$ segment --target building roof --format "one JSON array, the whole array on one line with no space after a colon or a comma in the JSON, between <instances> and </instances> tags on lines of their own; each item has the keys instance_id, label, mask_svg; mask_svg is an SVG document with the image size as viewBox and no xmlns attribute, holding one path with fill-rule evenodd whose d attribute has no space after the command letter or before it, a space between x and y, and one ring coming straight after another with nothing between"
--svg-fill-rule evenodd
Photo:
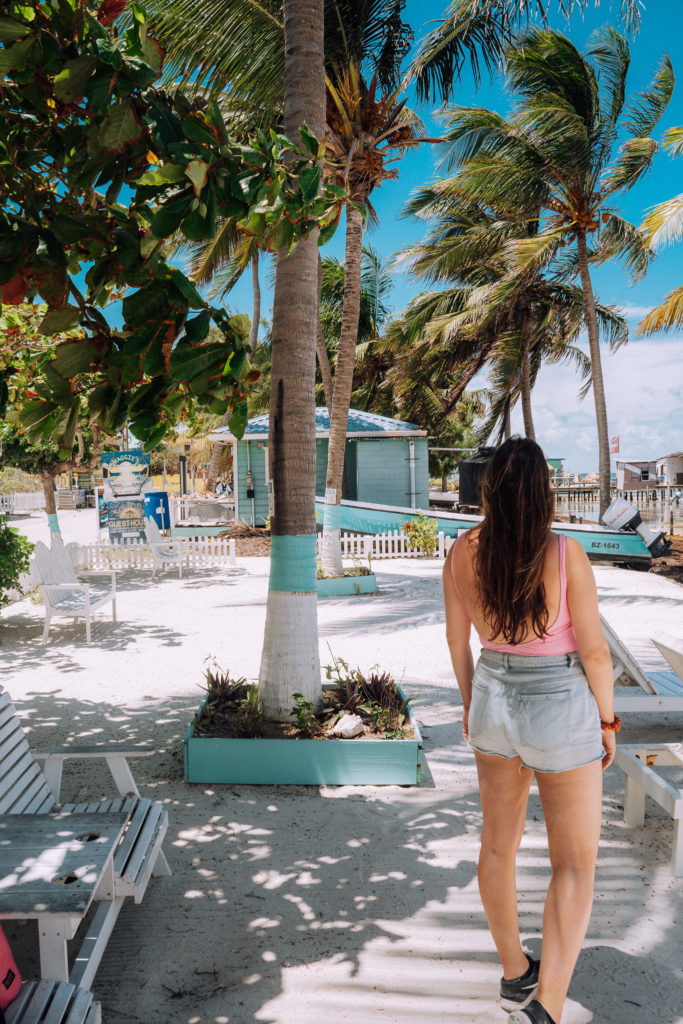
<instances>
[{"instance_id":1,"label":"building roof","mask_svg":"<svg viewBox=\"0 0 683 1024\"><path fill-rule=\"evenodd\" d=\"M427 437L427 432L414 424L359 410L350 409L347 423L347 437L393 437L402 436ZM242 439L267 439L269 431L269 415L266 414L249 419ZM316 407L316 437L329 437L330 419L327 407ZM233 436L227 426L212 431L209 435L209 440L233 440Z\"/></svg>"},{"instance_id":2,"label":"building roof","mask_svg":"<svg viewBox=\"0 0 683 1024\"><path fill-rule=\"evenodd\" d=\"M658 457L655 461L659 461L663 459L674 458L679 458L683 457L683 451L677 451L669 454Z\"/></svg>"}]
</instances>

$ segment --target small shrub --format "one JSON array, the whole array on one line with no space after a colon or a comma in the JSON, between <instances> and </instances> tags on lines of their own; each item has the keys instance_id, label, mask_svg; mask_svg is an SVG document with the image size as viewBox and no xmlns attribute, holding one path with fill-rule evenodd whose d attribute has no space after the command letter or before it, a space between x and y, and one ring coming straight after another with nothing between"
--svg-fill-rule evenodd
<instances>
[{"instance_id":1,"label":"small shrub","mask_svg":"<svg viewBox=\"0 0 683 1024\"><path fill-rule=\"evenodd\" d=\"M334 665L325 665L327 680L336 679L334 687L324 691L324 700L327 711L332 715L329 724L333 725L343 714L356 714L372 725L374 731L382 734L387 738L405 738L404 726L408 716L408 707L410 700L402 696L391 674L387 671L379 672L379 666L373 666L366 675L359 668L351 669L347 662L333 656Z\"/></svg>"},{"instance_id":2,"label":"small shrub","mask_svg":"<svg viewBox=\"0 0 683 1024\"><path fill-rule=\"evenodd\" d=\"M217 735L228 724L231 735L243 737L253 737L263 735L265 727L260 695L256 684L249 684L245 676L235 679L231 678L229 671L221 669L212 658L205 674L206 697L194 720L195 734L200 735Z\"/></svg>"},{"instance_id":3,"label":"small shrub","mask_svg":"<svg viewBox=\"0 0 683 1024\"><path fill-rule=\"evenodd\" d=\"M438 546L438 525L436 520L419 511L413 520L403 522L402 530L408 541L409 548L420 551L432 558L435 554Z\"/></svg>"},{"instance_id":4,"label":"small shrub","mask_svg":"<svg viewBox=\"0 0 683 1024\"><path fill-rule=\"evenodd\" d=\"M0 517L0 608L10 603L9 591L17 589L21 575L28 572L30 567L30 558L35 546L17 530L9 525L6 517Z\"/></svg>"},{"instance_id":5,"label":"small shrub","mask_svg":"<svg viewBox=\"0 0 683 1024\"><path fill-rule=\"evenodd\" d=\"M316 736L322 733L322 727L315 715L312 703L299 692L293 694L296 703L294 708L290 713L290 717L294 717L296 726L305 736Z\"/></svg>"}]
</instances>

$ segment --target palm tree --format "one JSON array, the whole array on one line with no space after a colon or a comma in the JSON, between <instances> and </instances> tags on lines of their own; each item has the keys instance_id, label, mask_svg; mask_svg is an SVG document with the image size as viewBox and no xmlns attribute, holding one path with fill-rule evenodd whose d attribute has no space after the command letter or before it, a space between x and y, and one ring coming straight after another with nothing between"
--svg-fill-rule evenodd
<instances>
[{"instance_id":1,"label":"palm tree","mask_svg":"<svg viewBox=\"0 0 683 1024\"><path fill-rule=\"evenodd\" d=\"M322 552L322 567L326 573L341 575L343 570L339 537L340 509L347 424L351 398L360 312L361 260L363 245L363 210L373 213L369 195L385 180L397 177L397 168L390 166L408 147L417 143L423 134L422 122L398 99L400 88L377 96L377 73L367 85L354 60L333 80L327 78L327 136L325 174L328 180L347 188L349 197L346 206L345 282L342 320L334 383L334 398L330 420Z\"/></svg>"},{"instance_id":2,"label":"palm tree","mask_svg":"<svg viewBox=\"0 0 683 1024\"><path fill-rule=\"evenodd\" d=\"M569 358L577 364L585 380L590 378L590 363L575 343L584 322L585 312L582 291L563 279L572 271L558 261L543 274L537 267L511 273L507 253L511 241L537 230L538 211L508 208L495 202L476 203L471 195L470 166L466 163L456 176L435 181L415 194L406 207L406 213L431 221L426 240L403 250L397 258L408 265L422 279L445 286L441 292L426 292L416 298L392 329L397 353L396 367L388 374L402 381L396 387L412 393L424 389L426 403L438 392L451 410L478 371L488 366L493 383L490 414L480 433L485 438L499 422L505 427L511 407L521 398L527 436L534 436L530 393L543 362ZM597 306L600 328L613 348L627 339L627 323L612 307Z\"/></svg>"},{"instance_id":3,"label":"palm tree","mask_svg":"<svg viewBox=\"0 0 683 1024\"><path fill-rule=\"evenodd\" d=\"M293 693L297 691L317 706L322 698L317 626L315 491L315 329L318 313L318 264L317 233L301 241L290 256L285 248L277 254L272 333L272 376L269 417L269 477L272 482L274 506L271 511L271 564L265 630L258 686L266 715L286 721L294 702ZM318 138L322 138L325 119L325 97L323 43L323 0L284 0L285 65L285 132L296 140L299 126L305 123Z\"/></svg>"},{"instance_id":4,"label":"palm tree","mask_svg":"<svg viewBox=\"0 0 683 1024\"><path fill-rule=\"evenodd\" d=\"M654 207L646 216L641 226L649 243L655 247L683 239L683 193ZM645 336L683 326L683 285L676 288L667 295L663 303L653 309L638 326L638 330ZM675 156L683 155L683 125L669 129L664 136L664 146Z\"/></svg>"},{"instance_id":5,"label":"palm tree","mask_svg":"<svg viewBox=\"0 0 683 1024\"><path fill-rule=\"evenodd\" d=\"M635 278L644 274L653 255L642 232L618 215L607 201L626 191L649 169L659 144L650 136L671 98L674 80L670 59L664 55L649 87L626 104L626 81L630 58L627 39L609 27L596 35L583 56L565 36L551 30L529 29L507 53L507 75L509 87L519 100L510 120L485 109L457 109L449 116L452 157L469 161L469 187L479 200L495 200L510 207L538 205L544 223L537 235L508 242L508 253L517 273L548 263L567 244L575 245L574 255L584 298L598 433L601 516L610 501L610 464L608 427L599 343L598 320L589 264L620 257ZM617 151L617 137L627 136Z\"/></svg>"}]
</instances>

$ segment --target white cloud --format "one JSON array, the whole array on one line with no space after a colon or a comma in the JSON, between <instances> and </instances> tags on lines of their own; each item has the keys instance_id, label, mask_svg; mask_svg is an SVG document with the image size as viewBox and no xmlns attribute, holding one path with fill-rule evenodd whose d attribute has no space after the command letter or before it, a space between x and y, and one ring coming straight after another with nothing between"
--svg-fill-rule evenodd
<instances>
[{"instance_id":1,"label":"white cloud","mask_svg":"<svg viewBox=\"0 0 683 1024\"><path fill-rule=\"evenodd\" d=\"M623 315L628 318L641 318L649 314L654 307L652 305L648 306L642 305L636 305L629 303L616 303L616 306Z\"/></svg>"},{"instance_id":2,"label":"white cloud","mask_svg":"<svg viewBox=\"0 0 683 1024\"><path fill-rule=\"evenodd\" d=\"M609 430L609 434L620 436L620 456L630 458L655 458L674 450L683 450L683 337L632 343L613 353L601 345ZM593 395L591 390L583 402L578 399L579 379L570 364L546 365L539 374L532 398L536 434L548 457L565 457L565 467L572 472L589 472L598 468L597 436ZM518 404L512 415L512 431L523 433L521 409ZM485 380L477 379L478 386L485 386Z\"/></svg>"}]
</instances>

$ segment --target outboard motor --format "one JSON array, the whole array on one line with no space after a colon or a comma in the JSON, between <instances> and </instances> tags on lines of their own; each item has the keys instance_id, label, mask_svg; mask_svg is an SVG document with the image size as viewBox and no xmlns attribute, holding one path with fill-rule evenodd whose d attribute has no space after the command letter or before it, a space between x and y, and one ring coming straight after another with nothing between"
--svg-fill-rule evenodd
<instances>
[{"instance_id":1,"label":"outboard motor","mask_svg":"<svg viewBox=\"0 0 683 1024\"><path fill-rule=\"evenodd\" d=\"M602 518L603 523L611 529L637 532L639 534L653 557L664 557L672 552L672 541L668 540L663 532L656 533L643 524L640 512L623 498L617 498L607 508Z\"/></svg>"}]
</instances>

